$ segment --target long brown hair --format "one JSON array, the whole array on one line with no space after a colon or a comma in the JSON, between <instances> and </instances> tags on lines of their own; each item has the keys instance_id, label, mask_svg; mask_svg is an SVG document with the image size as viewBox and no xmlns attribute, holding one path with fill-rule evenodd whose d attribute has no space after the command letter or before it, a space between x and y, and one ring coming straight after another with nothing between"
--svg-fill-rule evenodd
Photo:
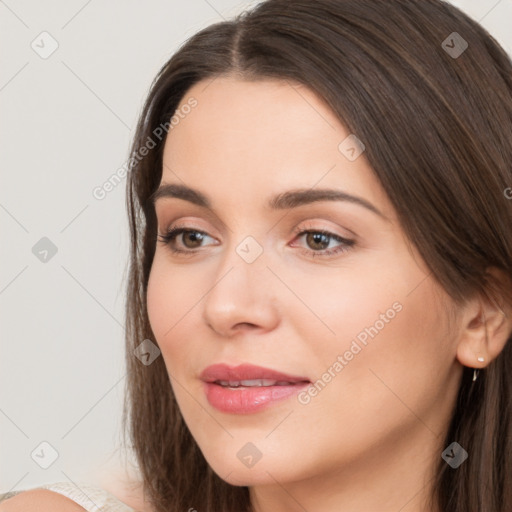
<instances>
[{"instance_id":1,"label":"long brown hair","mask_svg":"<svg viewBox=\"0 0 512 512\"><path fill-rule=\"evenodd\" d=\"M228 21L213 24L191 37L158 72L144 105L133 142L127 184L127 204L131 238L126 316L126 348L127 382L123 426L130 437L145 492L156 512L194 509L211 512L250 512L249 488L227 484L211 470L185 424L173 394L162 356L146 367L133 353L145 338L157 343L149 325L146 304L146 289L155 249L157 219L150 197L160 183L162 172L163 126L170 129L169 121L191 86L201 80L212 80L221 75L234 75L246 80L271 78L304 84L324 99L343 124L366 145L365 156L395 208L402 227L410 242L416 246L434 277L459 306L476 294L491 294L510 304L512 292L508 279L512 279L512 204L504 190L512 186L512 62L504 50L486 30L458 9L439 0L268 0ZM439 455L432 503L443 512L511 512L512 504L512 350L510 335L505 348L472 383L472 370L465 367L445 446L456 440L470 455L458 469L451 469ZM498 268L506 279L497 279L485 271L489 266ZM153 141L147 154L141 149Z\"/></svg>"}]
</instances>

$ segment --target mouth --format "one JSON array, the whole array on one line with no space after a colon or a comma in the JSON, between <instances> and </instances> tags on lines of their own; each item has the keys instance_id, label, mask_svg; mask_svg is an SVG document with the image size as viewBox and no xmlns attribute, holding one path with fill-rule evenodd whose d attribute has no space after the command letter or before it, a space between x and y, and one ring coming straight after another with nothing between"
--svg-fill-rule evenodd
<instances>
[{"instance_id":1,"label":"mouth","mask_svg":"<svg viewBox=\"0 0 512 512\"><path fill-rule=\"evenodd\" d=\"M242 387L260 387L283 386L288 386L302 383L303 382L310 382L308 381L279 381L268 379L255 379L251 380L234 381L230 381L218 380L212 382L215 384L217 384L223 387L227 387L235 389Z\"/></svg>"},{"instance_id":2,"label":"mouth","mask_svg":"<svg viewBox=\"0 0 512 512\"><path fill-rule=\"evenodd\" d=\"M212 383L215 382L221 385L227 385L232 384L235 386L262 386L285 385L294 384L300 382L311 382L307 377L290 375L271 369L250 364L244 364L234 367L222 363L211 365L204 369L200 376L201 380Z\"/></svg>"},{"instance_id":3,"label":"mouth","mask_svg":"<svg viewBox=\"0 0 512 512\"><path fill-rule=\"evenodd\" d=\"M202 373L200 377L203 382L207 400L215 408L225 413L244 414L257 412L266 408L271 405L286 399L296 394L311 383L309 378L290 375L266 368L246 364L234 367L223 364L208 366Z\"/></svg>"}]
</instances>

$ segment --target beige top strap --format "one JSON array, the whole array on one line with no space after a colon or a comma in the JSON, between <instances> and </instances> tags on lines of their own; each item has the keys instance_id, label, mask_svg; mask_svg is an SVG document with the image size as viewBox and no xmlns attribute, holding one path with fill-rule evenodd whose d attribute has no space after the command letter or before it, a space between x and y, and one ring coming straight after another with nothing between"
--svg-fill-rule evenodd
<instances>
[{"instance_id":1,"label":"beige top strap","mask_svg":"<svg viewBox=\"0 0 512 512\"><path fill-rule=\"evenodd\" d=\"M81 506L88 512L138 512L122 502L115 496L100 487L81 482L74 484L70 482L57 482L50 484L45 484L32 489L47 489L65 496L72 500ZM22 490L0 494L0 502L24 491Z\"/></svg>"}]
</instances>

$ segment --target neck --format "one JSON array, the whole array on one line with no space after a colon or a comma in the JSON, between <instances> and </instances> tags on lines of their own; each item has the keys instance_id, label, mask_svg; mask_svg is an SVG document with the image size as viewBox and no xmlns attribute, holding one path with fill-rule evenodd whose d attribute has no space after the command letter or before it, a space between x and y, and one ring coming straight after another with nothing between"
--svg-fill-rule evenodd
<instances>
[{"instance_id":1,"label":"neck","mask_svg":"<svg viewBox=\"0 0 512 512\"><path fill-rule=\"evenodd\" d=\"M357 460L348 461L343 467L332 467L312 477L292 482L272 477L273 483L249 488L253 512L340 512L366 512L370 511L389 512L440 512L438 508L433 508L428 505L429 499L433 492L433 482L440 455L444 448L440 443L441 436L437 436L420 423L415 433L405 433L377 446Z\"/></svg>"}]
</instances>

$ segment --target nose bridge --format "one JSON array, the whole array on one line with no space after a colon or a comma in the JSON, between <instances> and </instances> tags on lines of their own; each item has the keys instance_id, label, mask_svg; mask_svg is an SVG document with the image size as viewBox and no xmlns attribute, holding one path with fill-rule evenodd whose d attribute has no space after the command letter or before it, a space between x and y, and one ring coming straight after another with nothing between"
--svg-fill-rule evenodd
<instances>
[{"instance_id":1,"label":"nose bridge","mask_svg":"<svg viewBox=\"0 0 512 512\"><path fill-rule=\"evenodd\" d=\"M268 260L262 244L253 235L245 235L240 242L232 242L229 247L225 247L215 273L215 277L210 290L205 298L204 311L207 322L219 332L227 333L238 323L247 323L262 326L272 323L274 316L273 308L275 304L273 293L274 289L270 281L272 274L267 268Z\"/></svg>"},{"instance_id":2,"label":"nose bridge","mask_svg":"<svg viewBox=\"0 0 512 512\"><path fill-rule=\"evenodd\" d=\"M240 242L233 242L223 252L216 273L215 284L212 290L223 291L224 287L228 291L235 292L237 301L240 305L247 301L243 300L244 296L248 298L261 292L260 287L263 282L267 283L268 275L267 277L268 269L266 268L267 260L263 246L253 235L245 235Z\"/></svg>"}]
</instances>

